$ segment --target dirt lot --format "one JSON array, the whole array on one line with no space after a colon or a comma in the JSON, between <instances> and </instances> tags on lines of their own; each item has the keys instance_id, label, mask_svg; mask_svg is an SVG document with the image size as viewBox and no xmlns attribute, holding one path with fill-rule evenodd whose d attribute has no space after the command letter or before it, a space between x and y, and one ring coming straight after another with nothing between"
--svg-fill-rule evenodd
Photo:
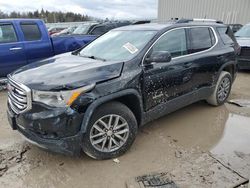
<instances>
[{"instance_id":1,"label":"dirt lot","mask_svg":"<svg viewBox=\"0 0 250 188\"><path fill-rule=\"evenodd\" d=\"M162 118L149 124L140 131L134 144L128 153L116 160L98 161L93 160L84 155L79 158L69 157L45 151L30 144L25 141L18 132L11 130L8 124L6 114L6 106L7 92L0 92L0 187L60 187L115 188L126 187L131 188L151 186L156 185L158 182L151 182L152 177L160 177L165 178L165 188L167 182L172 182L172 188L175 184L179 187L236 187L242 184L246 185L250 176L250 92L250 72L239 73L229 101L236 104L227 104L218 108L212 107L203 102L197 103ZM144 175L152 175L149 179Z\"/></svg>"}]
</instances>

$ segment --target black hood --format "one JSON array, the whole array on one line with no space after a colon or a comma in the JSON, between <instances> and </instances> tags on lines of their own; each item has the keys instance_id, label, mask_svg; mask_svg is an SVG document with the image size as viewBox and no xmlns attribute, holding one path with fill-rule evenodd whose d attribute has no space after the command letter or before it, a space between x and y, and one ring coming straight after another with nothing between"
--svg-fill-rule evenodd
<instances>
[{"instance_id":1,"label":"black hood","mask_svg":"<svg viewBox=\"0 0 250 188\"><path fill-rule=\"evenodd\" d=\"M27 86L32 89L46 91L66 90L78 88L86 85L96 83L118 77L120 76L122 70L123 64L122 62L111 62L109 61L105 62L100 60L96 60L73 55L70 53L65 53L67 54L60 55L35 63L25 66L11 74L12 78L18 82L23 84Z\"/></svg>"}]
</instances>

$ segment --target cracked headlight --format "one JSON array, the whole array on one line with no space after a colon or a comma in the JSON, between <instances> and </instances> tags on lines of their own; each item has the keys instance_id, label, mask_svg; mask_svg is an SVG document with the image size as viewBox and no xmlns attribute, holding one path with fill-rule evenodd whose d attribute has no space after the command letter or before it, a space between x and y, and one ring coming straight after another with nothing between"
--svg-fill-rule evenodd
<instances>
[{"instance_id":1,"label":"cracked headlight","mask_svg":"<svg viewBox=\"0 0 250 188\"><path fill-rule=\"evenodd\" d=\"M32 91L32 95L33 101L40 102L53 107L62 107L71 106L74 101L78 98L80 94L85 93L91 90L95 87L95 84L91 84L91 85L84 86L84 87L73 90L67 91L51 92L34 90Z\"/></svg>"}]
</instances>

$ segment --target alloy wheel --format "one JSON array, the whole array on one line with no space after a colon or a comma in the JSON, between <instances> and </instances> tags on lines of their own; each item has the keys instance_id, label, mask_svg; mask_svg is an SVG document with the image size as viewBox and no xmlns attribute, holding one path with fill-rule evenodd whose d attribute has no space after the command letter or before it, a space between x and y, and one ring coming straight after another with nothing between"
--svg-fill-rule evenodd
<instances>
[{"instance_id":1,"label":"alloy wheel","mask_svg":"<svg viewBox=\"0 0 250 188\"><path fill-rule=\"evenodd\" d=\"M129 126L126 120L122 117L118 115L111 114L103 117L97 120L92 127L90 131L90 141L93 147L97 150L103 152L113 152L121 148L126 142L128 138L129 134Z\"/></svg>"},{"instance_id":2,"label":"alloy wheel","mask_svg":"<svg viewBox=\"0 0 250 188\"><path fill-rule=\"evenodd\" d=\"M222 78L224 79L222 80L218 90L217 97L218 95L218 100L221 102L226 100L230 92L231 82L229 78L225 77L226 78Z\"/></svg>"}]
</instances>

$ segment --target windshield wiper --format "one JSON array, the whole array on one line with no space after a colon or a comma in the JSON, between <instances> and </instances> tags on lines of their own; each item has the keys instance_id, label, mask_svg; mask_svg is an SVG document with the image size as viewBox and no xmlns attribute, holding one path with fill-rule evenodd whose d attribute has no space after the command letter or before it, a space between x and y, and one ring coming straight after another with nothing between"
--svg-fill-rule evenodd
<instances>
[{"instance_id":1,"label":"windshield wiper","mask_svg":"<svg viewBox=\"0 0 250 188\"><path fill-rule=\"evenodd\" d=\"M88 58L96 60L106 61L106 59L101 58L94 56L93 56L80 55L80 54L79 52L79 56Z\"/></svg>"}]
</instances>

